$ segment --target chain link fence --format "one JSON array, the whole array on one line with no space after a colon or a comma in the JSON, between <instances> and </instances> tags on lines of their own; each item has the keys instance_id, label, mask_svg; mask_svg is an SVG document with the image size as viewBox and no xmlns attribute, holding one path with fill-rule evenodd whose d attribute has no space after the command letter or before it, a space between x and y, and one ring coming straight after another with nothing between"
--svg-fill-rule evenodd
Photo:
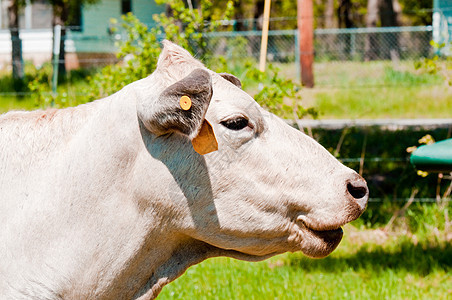
<instances>
[{"instance_id":1,"label":"chain link fence","mask_svg":"<svg viewBox=\"0 0 452 300\"><path fill-rule=\"evenodd\" d=\"M314 47L315 51L315 63L319 66L318 71L323 69L322 65L346 65L352 63L379 61L388 61L395 63L402 61L412 62L431 55L434 51L430 45L432 38L432 26L418 26L414 27L359 28L345 29L315 29ZM66 53L66 65L70 69L99 67L116 62L115 51L115 42L122 39L121 34L113 34L102 36L84 36L81 32L68 30L65 43ZM206 34L207 48L212 56L224 56L228 64L242 63L245 58L257 62L260 54L261 36L261 31L230 31L228 32L216 32ZM299 73L299 65L298 30L275 30L269 32L267 62L281 65L288 70L285 74L294 79L298 79ZM38 66L52 58L52 34L50 30L34 30L21 30L24 59ZM0 35L0 69L10 70L11 61L10 54L11 45L10 36L8 30L1 30ZM333 76L339 76L333 72L328 80L322 79L316 84L325 85L334 85L338 80ZM362 67L359 72L372 72L372 68Z\"/></svg>"},{"instance_id":2,"label":"chain link fence","mask_svg":"<svg viewBox=\"0 0 452 300\"><path fill-rule=\"evenodd\" d=\"M315 29L314 49L316 62L330 61L363 61L397 59L418 59L429 55L433 52L430 43L432 36L432 26L414 26L408 27L364 28L338 29ZM258 59L260 54L261 32L257 31L244 31L242 32L217 32L208 34L208 47L214 54L229 57L237 55ZM288 63L295 63L299 57L298 46L298 30L276 30L269 32L267 60L271 62Z\"/></svg>"},{"instance_id":3,"label":"chain link fence","mask_svg":"<svg viewBox=\"0 0 452 300\"><path fill-rule=\"evenodd\" d=\"M432 26L413 26L411 27L363 28L343 29L316 29L314 39L316 86L336 86L350 87L350 85L363 85L364 82L355 81L344 84L344 71L349 70L362 78L373 77L377 70L389 65L396 66L403 64L413 66L415 62L433 54L433 49L430 43L432 39ZM260 53L261 37L261 32L253 31L245 31L241 32L224 32L208 33L207 38L208 50L215 56L224 56L231 66L246 59L258 61ZM300 72L298 40L298 30L276 30L269 32L268 43L267 61L271 63L276 64L285 70L285 75L298 80Z\"/></svg>"}]
</instances>

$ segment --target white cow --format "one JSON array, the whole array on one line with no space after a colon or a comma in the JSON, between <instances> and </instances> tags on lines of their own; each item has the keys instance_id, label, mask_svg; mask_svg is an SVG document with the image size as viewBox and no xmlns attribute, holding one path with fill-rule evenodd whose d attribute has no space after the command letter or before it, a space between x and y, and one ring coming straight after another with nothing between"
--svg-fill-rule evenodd
<instances>
[{"instance_id":1,"label":"white cow","mask_svg":"<svg viewBox=\"0 0 452 300\"><path fill-rule=\"evenodd\" d=\"M343 165L312 139L287 125L280 119L265 111L240 88L240 82L233 76L210 71L183 49L169 42L165 42L155 72L146 78L129 85L110 97L73 108L30 112L10 112L0 117L0 299L154 299L165 285L177 278L190 266L211 257L224 256L250 261L261 260L286 251L301 251L310 257L323 257L333 251L342 238L341 226L357 218L364 211L368 197L366 182L356 173ZM193 145L214 138L206 134L209 128L204 119L209 121L218 142L218 151L203 155L196 153ZM181 96L188 96L188 103L180 103Z\"/></svg>"}]
</instances>

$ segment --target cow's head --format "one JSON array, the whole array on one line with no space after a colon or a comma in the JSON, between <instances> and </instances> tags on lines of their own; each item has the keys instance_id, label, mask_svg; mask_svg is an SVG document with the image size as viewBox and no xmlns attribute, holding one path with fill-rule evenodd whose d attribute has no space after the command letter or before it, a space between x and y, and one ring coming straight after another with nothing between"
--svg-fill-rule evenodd
<instances>
[{"instance_id":1,"label":"cow's head","mask_svg":"<svg viewBox=\"0 0 452 300\"><path fill-rule=\"evenodd\" d=\"M354 171L343 165L313 139L291 127L274 115L265 111L246 93L241 89L240 81L232 75L218 74L207 69L183 49L166 41L156 71L141 83L136 90L138 95L137 110L147 150L152 157L164 163L169 172L170 183L165 183L165 195L158 196L169 202L172 219L179 232L221 250L220 254L250 260L258 259L288 251L301 251L310 257L323 257L333 251L343 237L341 226L359 217L366 207L368 196L366 181ZM196 139L205 118L211 124L218 143L218 150L204 155L194 152L191 140ZM180 98L186 94L193 102L187 110L181 107Z\"/></svg>"}]
</instances>

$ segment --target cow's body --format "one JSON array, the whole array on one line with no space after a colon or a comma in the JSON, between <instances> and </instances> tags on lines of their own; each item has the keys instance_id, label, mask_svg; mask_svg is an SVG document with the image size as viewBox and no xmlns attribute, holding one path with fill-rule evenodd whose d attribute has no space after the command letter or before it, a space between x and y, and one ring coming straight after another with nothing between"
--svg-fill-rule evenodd
<instances>
[{"instance_id":1,"label":"cow's body","mask_svg":"<svg viewBox=\"0 0 452 300\"><path fill-rule=\"evenodd\" d=\"M153 299L164 285L178 277L191 265L210 257L223 255L248 260L258 260L287 251L302 251L311 256L324 256L331 252L340 241L339 226L359 216L367 200L367 189L363 181L352 171L344 167L313 141L262 110L236 86L210 71L204 71L203 66L178 47L168 44L160 59L158 71L147 78L132 84L110 97L74 108L33 112L13 112L0 116L0 255L0 296L4 299ZM213 125L219 144L219 151L202 156L194 151L190 140L197 134L204 115ZM180 93L193 95L192 115L174 120L161 114L174 108L146 103L150 99L178 97ZM247 128L229 131L224 125L224 114L246 114L251 124ZM316 170L300 171L303 167L312 168L311 156L324 160ZM280 142L280 138L296 144L303 140L302 144L292 148ZM321 190L313 191L313 181L320 181ZM328 187L331 182L343 182L338 189ZM193 87L193 80L203 81L204 85ZM233 105L221 103L229 98Z\"/></svg>"}]
</instances>

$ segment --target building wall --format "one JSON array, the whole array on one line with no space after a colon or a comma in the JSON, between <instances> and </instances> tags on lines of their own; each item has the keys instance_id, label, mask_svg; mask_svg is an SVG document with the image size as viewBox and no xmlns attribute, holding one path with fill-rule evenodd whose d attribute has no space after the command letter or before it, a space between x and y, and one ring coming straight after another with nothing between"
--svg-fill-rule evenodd
<instances>
[{"instance_id":1,"label":"building wall","mask_svg":"<svg viewBox=\"0 0 452 300\"><path fill-rule=\"evenodd\" d=\"M440 51L444 54L448 55L452 55L452 0L434 0L433 24L433 40L440 44L444 43L445 47Z\"/></svg>"},{"instance_id":2,"label":"building wall","mask_svg":"<svg viewBox=\"0 0 452 300\"><path fill-rule=\"evenodd\" d=\"M154 1L150 0L133 0L132 3L132 10L133 14L137 16L139 20L149 26L151 26L155 23L152 17L154 13L155 14L159 14L165 11L165 6L163 5L156 5Z\"/></svg>"},{"instance_id":3,"label":"building wall","mask_svg":"<svg viewBox=\"0 0 452 300\"><path fill-rule=\"evenodd\" d=\"M112 62L115 58L115 42L119 37L110 31L110 18L121 19L121 0L101 0L97 4L85 5L82 9L81 31L68 31L65 46L67 54L67 64L72 68L89 65L99 65ZM52 30L51 26L52 14L52 9L47 0L35 0L28 10L24 10L20 18L20 25L24 59L31 60L35 63L39 64L51 58L52 44ZM0 69L10 65L11 42L7 22L6 5L8 0L0 0ZM164 6L157 6L153 0L132 0L132 12L144 23L149 25L153 23L152 14L164 12ZM23 29L28 26L32 28Z\"/></svg>"},{"instance_id":4,"label":"building wall","mask_svg":"<svg viewBox=\"0 0 452 300\"><path fill-rule=\"evenodd\" d=\"M110 20L113 18L120 20L121 16L121 0L103 0L95 5L87 5L83 8L82 21L82 31L71 33L72 42L68 44L68 52L97 52L110 53L116 51L115 42L118 36L110 31L111 24ZM132 0L132 11L140 21L147 24L152 23L152 14L164 12L164 6L157 6L153 0Z\"/></svg>"}]
</instances>

